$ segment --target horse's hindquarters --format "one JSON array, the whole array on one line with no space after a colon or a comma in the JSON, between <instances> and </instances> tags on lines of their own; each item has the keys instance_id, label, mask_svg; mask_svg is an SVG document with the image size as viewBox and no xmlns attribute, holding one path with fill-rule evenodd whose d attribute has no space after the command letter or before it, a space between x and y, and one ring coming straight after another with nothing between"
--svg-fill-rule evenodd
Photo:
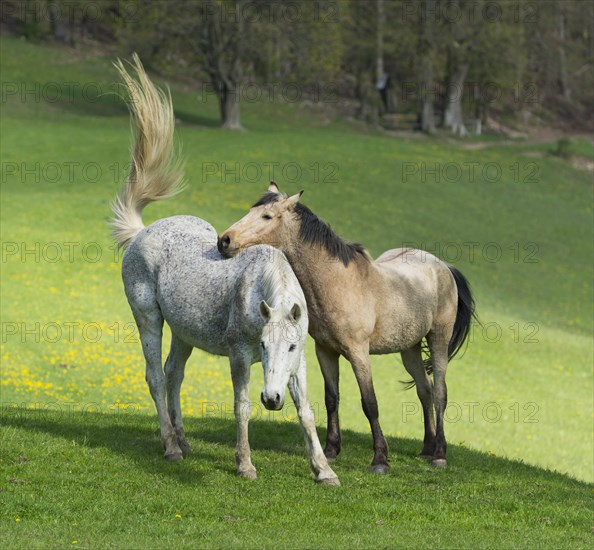
<instances>
[{"instance_id":1,"label":"horse's hindquarters","mask_svg":"<svg viewBox=\"0 0 594 550\"><path fill-rule=\"evenodd\" d=\"M226 333L232 293L237 273L235 264L224 260L216 250L216 233L212 227L202 220L188 216L178 216L159 220L139 233L126 252L122 265L122 273L127 296L131 307L135 313L140 310L157 309L176 335L190 345L218 355L228 355Z\"/></svg>"}]
</instances>

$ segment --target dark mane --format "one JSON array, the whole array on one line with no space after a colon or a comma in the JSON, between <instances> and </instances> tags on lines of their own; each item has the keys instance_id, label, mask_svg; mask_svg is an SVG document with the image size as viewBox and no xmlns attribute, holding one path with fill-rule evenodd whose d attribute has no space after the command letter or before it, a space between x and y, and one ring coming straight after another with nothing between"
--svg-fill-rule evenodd
<instances>
[{"instance_id":1,"label":"dark mane","mask_svg":"<svg viewBox=\"0 0 594 550\"><path fill-rule=\"evenodd\" d=\"M347 267L352 260L362 259L369 262L369 257L366 250L363 245L356 243L346 242L334 232L328 224L319 218L306 206L298 202L294 208L294 212L300 222L299 236L303 242L311 244L316 244L324 247L331 256L340 260Z\"/></svg>"},{"instance_id":2,"label":"dark mane","mask_svg":"<svg viewBox=\"0 0 594 550\"><path fill-rule=\"evenodd\" d=\"M268 192L262 196L257 202L252 205L252 208L272 203L277 202L283 198L287 198L287 195L272 192Z\"/></svg>"},{"instance_id":3,"label":"dark mane","mask_svg":"<svg viewBox=\"0 0 594 550\"><path fill-rule=\"evenodd\" d=\"M369 261L369 256L364 246L358 243L346 242L334 232L328 224L319 218L306 206L298 202L294 208L294 212L300 223L299 236L302 241L309 244L320 245L333 257L338 259L347 267L351 261L359 259ZM276 202L287 197L286 195L272 192L268 192L261 197L251 208Z\"/></svg>"}]
</instances>

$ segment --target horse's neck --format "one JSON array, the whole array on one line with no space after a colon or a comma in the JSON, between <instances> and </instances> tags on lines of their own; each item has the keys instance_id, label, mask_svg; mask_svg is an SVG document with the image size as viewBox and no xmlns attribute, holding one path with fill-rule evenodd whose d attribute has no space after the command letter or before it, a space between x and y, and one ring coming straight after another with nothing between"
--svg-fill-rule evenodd
<instances>
[{"instance_id":1,"label":"horse's neck","mask_svg":"<svg viewBox=\"0 0 594 550\"><path fill-rule=\"evenodd\" d=\"M360 289L363 284L373 266L369 263L363 271L356 260L352 260L346 267L341 260L331 255L322 247L305 243L298 240L291 245L283 249L303 290L310 313L321 315L322 311L327 309L327 299L330 293L338 296L354 286Z\"/></svg>"},{"instance_id":2,"label":"horse's neck","mask_svg":"<svg viewBox=\"0 0 594 550\"><path fill-rule=\"evenodd\" d=\"M260 289L263 299L272 307L277 307L282 303L284 298L287 293L298 294L298 289L292 288L295 286L293 283L294 278L290 272L290 267L285 258L277 251L273 251L273 255L271 259L266 261L264 265L260 278Z\"/></svg>"}]
</instances>

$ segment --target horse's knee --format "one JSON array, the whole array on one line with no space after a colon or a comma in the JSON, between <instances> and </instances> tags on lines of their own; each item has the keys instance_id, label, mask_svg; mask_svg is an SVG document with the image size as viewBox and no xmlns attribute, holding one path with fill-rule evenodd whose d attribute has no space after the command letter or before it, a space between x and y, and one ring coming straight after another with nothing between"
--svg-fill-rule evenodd
<instances>
[{"instance_id":1,"label":"horse's knee","mask_svg":"<svg viewBox=\"0 0 594 550\"><path fill-rule=\"evenodd\" d=\"M421 401L422 401L433 396L433 389L431 384L427 380L427 383L422 383L416 382L416 389L417 395Z\"/></svg>"},{"instance_id":2,"label":"horse's knee","mask_svg":"<svg viewBox=\"0 0 594 550\"><path fill-rule=\"evenodd\" d=\"M362 398L361 401L363 410L368 419L377 419L379 416L379 411L377 401L375 397L371 398Z\"/></svg>"},{"instance_id":3,"label":"horse's knee","mask_svg":"<svg viewBox=\"0 0 594 550\"><path fill-rule=\"evenodd\" d=\"M159 376L159 375L148 371L148 368L145 378L151 394L155 398L160 397L164 391L165 387L165 381L163 375Z\"/></svg>"},{"instance_id":4,"label":"horse's knee","mask_svg":"<svg viewBox=\"0 0 594 550\"><path fill-rule=\"evenodd\" d=\"M315 417L313 411L309 405L307 406L303 406L299 409L298 414L299 419L302 425L313 425L315 430Z\"/></svg>"},{"instance_id":5,"label":"horse's knee","mask_svg":"<svg viewBox=\"0 0 594 550\"><path fill-rule=\"evenodd\" d=\"M330 391L326 390L325 395L325 403L326 409L329 414L333 413L338 410L339 401L339 397L338 393L334 391Z\"/></svg>"},{"instance_id":6,"label":"horse's knee","mask_svg":"<svg viewBox=\"0 0 594 550\"><path fill-rule=\"evenodd\" d=\"M168 379L172 377L175 373L177 369L175 364L172 360L168 359L165 364L164 368L164 372Z\"/></svg>"}]
</instances>

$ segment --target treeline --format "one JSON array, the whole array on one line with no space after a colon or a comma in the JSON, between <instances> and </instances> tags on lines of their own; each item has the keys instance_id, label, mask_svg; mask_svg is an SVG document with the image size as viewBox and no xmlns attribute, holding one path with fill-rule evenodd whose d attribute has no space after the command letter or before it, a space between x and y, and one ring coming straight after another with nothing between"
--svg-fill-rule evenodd
<instances>
[{"instance_id":1,"label":"treeline","mask_svg":"<svg viewBox=\"0 0 594 550\"><path fill-rule=\"evenodd\" d=\"M525 125L546 123L581 129L593 127L593 67L594 3L586 0L336 0L5 0L0 4L2 28L34 40L56 40L81 48L93 40L116 46L117 54L125 56L136 50L146 65L172 76L180 76L205 83L205 90L218 97L222 126L231 129L241 128L240 101L265 94L289 101L304 99L352 106L357 116L371 123L398 124L404 121L430 133L440 126L460 136L477 130L492 117Z\"/></svg>"}]
</instances>

